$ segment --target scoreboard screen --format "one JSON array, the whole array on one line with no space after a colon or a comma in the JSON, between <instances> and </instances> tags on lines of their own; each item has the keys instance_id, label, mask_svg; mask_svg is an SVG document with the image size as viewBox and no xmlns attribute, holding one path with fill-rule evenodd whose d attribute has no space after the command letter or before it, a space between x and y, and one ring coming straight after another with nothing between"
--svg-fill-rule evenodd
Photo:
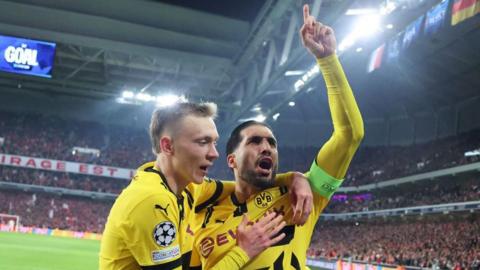
<instances>
[{"instance_id":1,"label":"scoreboard screen","mask_svg":"<svg viewBox=\"0 0 480 270\"><path fill-rule=\"evenodd\" d=\"M55 43L20 38L0 35L0 71L29 75L51 78L55 53L56 45Z\"/></svg>"}]
</instances>

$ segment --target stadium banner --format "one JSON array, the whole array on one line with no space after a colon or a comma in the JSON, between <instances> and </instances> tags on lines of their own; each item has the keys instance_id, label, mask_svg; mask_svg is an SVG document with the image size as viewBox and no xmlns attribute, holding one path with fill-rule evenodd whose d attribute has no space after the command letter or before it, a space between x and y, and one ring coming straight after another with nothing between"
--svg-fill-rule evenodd
<instances>
[{"instance_id":1,"label":"stadium banner","mask_svg":"<svg viewBox=\"0 0 480 270\"><path fill-rule=\"evenodd\" d=\"M19 226L18 233L27 234L43 235L60 237L75 238L80 239L101 240L102 234L87 232L82 232L66 230L55 229L43 228L23 226ZM0 226L0 231L8 232L7 227L5 226Z\"/></svg>"},{"instance_id":2,"label":"stadium banner","mask_svg":"<svg viewBox=\"0 0 480 270\"><path fill-rule=\"evenodd\" d=\"M53 67L56 45L55 43L48 42L0 35L0 71L22 74L51 78L51 74Z\"/></svg>"},{"instance_id":3,"label":"stadium banner","mask_svg":"<svg viewBox=\"0 0 480 270\"><path fill-rule=\"evenodd\" d=\"M406 48L410 47L411 43L420 36L422 26L425 15L422 15L413 22L406 28L405 33L403 39L403 50L408 49Z\"/></svg>"},{"instance_id":4,"label":"stadium banner","mask_svg":"<svg viewBox=\"0 0 480 270\"><path fill-rule=\"evenodd\" d=\"M325 259L321 260L308 259L307 257L307 262L305 263L309 266L312 266L320 268L326 270L336 270L336 261L332 260L333 261L323 260Z\"/></svg>"},{"instance_id":5,"label":"stadium banner","mask_svg":"<svg viewBox=\"0 0 480 270\"><path fill-rule=\"evenodd\" d=\"M442 27L443 27L445 21L447 9L449 4L449 0L443 0L442 2L437 5L427 12L425 21L424 30L427 35L432 35L436 33Z\"/></svg>"},{"instance_id":6,"label":"stadium banner","mask_svg":"<svg viewBox=\"0 0 480 270\"><path fill-rule=\"evenodd\" d=\"M413 268L403 266L391 265L386 265L373 263L369 263L357 261L353 261L353 262L349 259L340 259L336 261L333 259L321 258L307 258L307 266L317 267L323 270L418 270L418 267L411 267Z\"/></svg>"},{"instance_id":7,"label":"stadium banner","mask_svg":"<svg viewBox=\"0 0 480 270\"><path fill-rule=\"evenodd\" d=\"M370 59L367 71L369 73L381 67L383 55L384 54L385 44L382 44L382 45L373 51L370 57Z\"/></svg>"},{"instance_id":8,"label":"stadium banner","mask_svg":"<svg viewBox=\"0 0 480 270\"><path fill-rule=\"evenodd\" d=\"M480 0L454 0L453 7L452 5L452 10L451 25L453 26L463 21L480 13Z\"/></svg>"},{"instance_id":9,"label":"stadium banner","mask_svg":"<svg viewBox=\"0 0 480 270\"><path fill-rule=\"evenodd\" d=\"M387 42L386 57L386 62L388 63L392 63L397 61L400 54L401 46L403 39L403 32L396 34L392 39L391 39Z\"/></svg>"},{"instance_id":10,"label":"stadium banner","mask_svg":"<svg viewBox=\"0 0 480 270\"><path fill-rule=\"evenodd\" d=\"M19 167L60 172L64 172L80 174L99 176L123 179L131 179L136 171L128 168L123 168L99 165L66 161L31 157L7 154L0 154L0 165L12 166Z\"/></svg>"}]
</instances>

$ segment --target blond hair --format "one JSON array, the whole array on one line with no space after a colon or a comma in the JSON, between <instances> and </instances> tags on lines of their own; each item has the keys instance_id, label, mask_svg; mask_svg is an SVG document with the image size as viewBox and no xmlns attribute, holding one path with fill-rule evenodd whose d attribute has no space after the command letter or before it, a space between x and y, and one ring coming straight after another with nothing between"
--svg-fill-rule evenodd
<instances>
[{"instance_id":1,"label":"blond hair","mask_svg":"<svg viewBox=\"0 0 480 270\"><path fill-rule=\"evenodd\" d=\"M167 129L172 129L173 132L173 126L186 116L192 115L202 117L210 117L214 119L217 113L217 105L211 102L197 103L185 102L187 103L179 103L172 106L156 109L152 114L149 130L150 137L152 145L152 150L155 155L161 152L159 143L161 137Z\"/></svg>"}]
</instances>

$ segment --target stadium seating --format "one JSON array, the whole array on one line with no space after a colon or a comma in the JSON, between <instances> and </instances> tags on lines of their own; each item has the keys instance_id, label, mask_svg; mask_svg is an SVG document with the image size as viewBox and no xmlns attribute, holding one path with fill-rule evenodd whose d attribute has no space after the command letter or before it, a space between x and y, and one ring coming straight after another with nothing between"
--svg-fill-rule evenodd
<instances>
[{"instance_id":1,"label":"stadium seating","mask_svg":"<svg viewBox=\"0 0 480 270\"><path fill-rule=\"evenodd\" d=\"M478 269L480 265L480 216L476 214L468 214L453 215L427 216L418 216L385 220L381 219L344 222L323 221L318 223L310 246L309 257L314 258L325 257L335 259L341 258L372 263L413 266L438 269L453 269L457 267L464 269Z\"/></svg>"},{"instance_id":2,"label":"stadium seating","mask_svg":"<svg viewBox=\"0 0 480 270\"><path fill-rule=\"evenodd\" d=\"M51 195L43 193L29 193L17 191L8 191L0 190L0 213L12 214L20 216L20 222L23 226L27 226L43 228L58 229L101 233L113 202L103 201L102 202L89 199L84 199L76 197L61 196Z\"/></svg>"},{"instance_id":3,"label":"stadium seating","mask_svg":"<svg viewBox=\"0 0 480 270\"><path fill-rule=\"evenodd\" d=\"M457 202L463 202L480 200L480 174L475 173L464 176L447 177L433 181L422 181L418 183L405 184L400 186L395 186L392 188L375 189L370 192L342 194L337 193L325 209L325 213L338 213L355 212L397 208Z\"/></svg>"},{"instance_id":4,"label":"stadium seating","mask_svg":"<svg viewBox=\"0 0 480 270\"><path fill-rule=\"evenodd\" d=\"M427 267L454 268L455 266L478 269L480 262L479 215L451 215L380 219L352 221L320 221L313 237L309 257L317 258L351 259L361 261ZM119 127L106 127L97 123L67 120L51 116L0 112L0 137L5 138L0 153L106 165L127 168L133 168L152 159L148 135L145 130L138 130ZM480 148L480 129L468 133L423 144L407 146L362 147L354 160L345 181L344 186L357 186L480 161L477 157L465 157L464 152ZM113 201L54 194L45 191L32 193L15 190L0 190L0 213L19 215L23 226L93 232L101 233L108 213ZM366 192L342 194L332 200L326 209L325 213L342 213L434 204L480 200L480 176L478 172L464 175L445 177L432 182L427 180L391 188L376 189ZM4 182L96 192L102 192L118 194L128 184L128 180L90 175L49 171L0 165L0 181ZM317 148L285 147L280 149L282 171L291 170L304 171L308 169L311 159L318 152ZM71 149L76 146L101 149L101 156L73 155ZM210 172L211 176L222 179L228 179L228 168L218 165Z\"/></svg>"}]
</instances>

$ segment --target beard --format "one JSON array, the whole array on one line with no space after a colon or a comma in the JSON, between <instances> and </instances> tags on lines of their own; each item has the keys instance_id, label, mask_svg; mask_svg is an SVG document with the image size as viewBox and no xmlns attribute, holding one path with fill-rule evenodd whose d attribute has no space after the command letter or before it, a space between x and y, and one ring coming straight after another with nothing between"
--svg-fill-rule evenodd
<instances>
[{"instance_id":1,"label":"beard","mask_svg":"<svg viewBox=\"0 0 480 270\"><path fill-rule=\"evenodd\" d=\"M258 175L254 170L246 170L242 173L241 178L246 182L256 187L257 188L262 190L270 188L275 186L275 179L277 171L277 166L272 167L272 172L271 177Z\"/></svg>"}]
</instances>

